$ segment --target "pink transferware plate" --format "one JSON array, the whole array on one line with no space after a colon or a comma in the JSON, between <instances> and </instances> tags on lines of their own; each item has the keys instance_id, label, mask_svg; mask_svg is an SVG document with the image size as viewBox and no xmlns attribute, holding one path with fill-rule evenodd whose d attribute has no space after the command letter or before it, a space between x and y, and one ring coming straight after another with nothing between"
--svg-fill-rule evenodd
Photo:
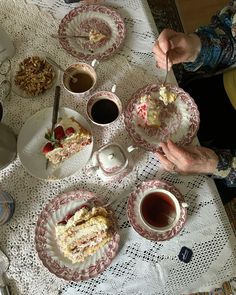
<instances>
[{"instance_id":1,"label":"pink transferware plate","mask_svg":"<svg viewBox=\"0 0 236 295\"><path fill-rule=\"evenodd\" d=\"M181 207L180 216L179 220L176 224L172 229L162 233L158 233L152 230L144 224L140 216L139 211L139 206L141 201L141 197L146 190L158 188L160 189L164 189L170 192L175 195L178 200L184 202L184 197L175 186L167 182L160 180L150 180L141 183L129 196L127 206L127 215L130 222L135 231L143 237L147 239L157 241L161 241L168 240L177 235L182 229L186 221L187 215L187 210L185 207Z\"/></svg>"},{"instance_id":2,"label":"pink transferware plate","mask_svg":"<svg viewBox=\"0 0 236 295\"><path fill-rule=\"evenodd\" d=\"M105 37L99 41L95 42L82 38L64 37L59 39L61 45L68 53L80 60L87 61L95 59L99 60L108 58L120 48L125 38L126 32L125 24L122 18L115 10L105 6L97 5L80 5L69 12L61 21L58 31L58 35L61 36L89 35L89 33L95 30L97 33L101 34Z\"/></svg>"},{"instance_id":3,"label":"pink transferware plate","mask_svg":"<svg viewBox=\"0 0 236 295\"><path fill-rule=\"evenodd\" d=\"M154 152L158 151L160 142L164 142L168 139L170 139L174 142L180 145L185 145L191 143L198 130L200 120L198 108L191 96L178 86L168 84L167 86L169 90L177 94L177 99L172 103L166 106L160 101L161 110L160 115L161 126L157 128L139 124L140 120L140 116L138 113L138 107L141 103L142 98L146 95L158 95L161 84L149 84L134 93L128 103L124 113L124 119L126 128L129 134L138 146L142 147L147 150Z\"/></svg>"},{"instance_id":4,"label":"pink transferware plate","mask_svg":"<svg viewBox=\"0 0 236 295\"><path fill-rule=\"evenodd\" d=\"M94 206L101 206L105 203L94 193L86 191L73 191L59 195L56 197L46 205L39 216L36 227L35 236L36 249L39 257L46 268L58 277L67 280L78 281L85 280L96 277L100 273L104 271L111 263L118 251L120 237L118 231L117 221L112 213L114 226L113 231L113 238L95 253L92 255L87 257L85 261L80 263L73 263L63 255L57 244L55 236L55 226L61 221L70 213L78 209L88 201L92 202Z\"/></svg>"}]
</instances>

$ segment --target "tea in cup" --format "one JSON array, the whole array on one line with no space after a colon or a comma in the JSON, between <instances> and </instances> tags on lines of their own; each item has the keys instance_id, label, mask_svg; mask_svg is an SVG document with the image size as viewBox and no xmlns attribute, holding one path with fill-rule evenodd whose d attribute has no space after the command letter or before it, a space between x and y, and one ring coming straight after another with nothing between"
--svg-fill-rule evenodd
<instances>
[{"instance_id":1,"label":"tea in cup","mask_svg":"<svg viewBox=\"0 0 236 295\"><path fill-rule=\"evenodd\" d=\"M94 68L95 66L98 62L95 60L93 60L91 66L89 64L85 63L80 63L74 64L68 67L65 71L63 75L63 84L66 90L70 93L80 98L89 95L95 85L97 80L97 76Z\"/></svg>"},{"instance_id":2,"label":"tea in cup","mask_svg":"<svg viewBox=\"0 0 236 295\"><path fill-rule=\"evenodd\" d=\"M178 199L170 192L164 189L153 189L146 192L143 196L140 203L139 210L140 216L145 225L154 231L159 232L164 232L172 229L177 223L180 217L181 207L189 207L185 202L180 203Z\"/></svg>"},{"instance_id":3,"label":"tea in cup","mask_svg":"<svg viewBox=\"0 0 236 295\"><path fill-rule=\"evenodd\" d=\"M116 121L119 117L122 111L122 104L120 100L115 94L115 89L116 89L115 85L114 85L111 92L107 91L101 91L96 93L90 97L87 103L87 115L90 120L96 125L101 126L107 126L112 123Z\"/></svg>"}]
</instances>

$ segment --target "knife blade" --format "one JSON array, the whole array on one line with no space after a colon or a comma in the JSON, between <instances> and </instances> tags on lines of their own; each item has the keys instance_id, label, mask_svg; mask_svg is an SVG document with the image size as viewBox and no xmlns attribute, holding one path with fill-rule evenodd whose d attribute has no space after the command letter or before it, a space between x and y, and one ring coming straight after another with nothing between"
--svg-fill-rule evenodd
<instances>
[{"instance_id":1,"label":"knife blade","mask_svg":"<svg viewBox=\"0 0 236 295\"><path fill-rule=\"evenodd\" d=\"M54 102L53 105L52 117L51 134L53 134L54 129L57 122L58 114L60 99L60 94L61 88L58 84L55 88ZM46 170L48 167L49 161L47 158L46 163Z\"/></svg>"}]
</instances>

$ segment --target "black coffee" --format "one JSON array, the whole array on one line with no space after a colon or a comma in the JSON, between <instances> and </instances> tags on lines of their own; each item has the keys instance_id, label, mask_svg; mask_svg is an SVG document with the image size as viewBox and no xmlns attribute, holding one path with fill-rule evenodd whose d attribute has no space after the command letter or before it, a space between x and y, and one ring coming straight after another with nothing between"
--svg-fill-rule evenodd
<instances>
[{"instance_id":1,"label":"black coffee","mask_svg":"<svg viewBox=\"0 0 236 295\"><path fill-rule=\"evenodd\" d=\"M91 88L93 86L94 82L93 78L88 74L86 73L80 72L76 72L78 73L74 73L73 76L76 79L70 79L69 82L69 89L74 92L77 93L81 93L85 92Z\"/></svg>"},{"instance_id":2,"label":"black coffee","mask_svg":"<svg viewBox=\"0 0 236 295\"><path fill-rule=\"evenodd\" d=\"M104 98L104 99L99 100L93 104L91 111L91 116L94 122L101 124L105 124L113 122L118 116L119 115L119 111L118 107L115 102L112 101Z\"/></svg>"}]
</instances>

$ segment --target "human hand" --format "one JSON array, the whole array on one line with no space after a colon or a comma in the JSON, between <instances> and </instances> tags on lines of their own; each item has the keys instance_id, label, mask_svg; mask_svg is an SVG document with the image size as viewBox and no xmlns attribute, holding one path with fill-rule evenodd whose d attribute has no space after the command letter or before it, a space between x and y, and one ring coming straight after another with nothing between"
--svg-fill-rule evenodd
<instances>
[{"instance_id":1,"label":"human hand","mask_svg":"<svg viewBox=\"0 0 236 295\"><path fill-rule=\"evenodd\" d=\"M178 172L185 175L190 174L211 174L215 172L217 165L219 160L218 157L213 150L200 146L188 146L180 147L175 144L170 140L165 143L161 143L160 146L163 152L156 152L157 156L160 162L165 169L170 172Z\"/></svg>"},{"instance_id":2,"label":"human hand","mask_svg":"<svg viewBox=\"0 0 236 295\"><path fill-rule=\"evenodd\" d=\"M195 34L186 34L179 32L177 32L171 29L164 29L160 34L157 40L154 45L153 51L157 64L160 68L165 69L166 67L166 52L168 51L169 60L168 65L169 63L169 69L174 64L186 62L193 62L197 57L200 51L201 47L201 42L199 37Z\"/></svg>"}]
</instances>

